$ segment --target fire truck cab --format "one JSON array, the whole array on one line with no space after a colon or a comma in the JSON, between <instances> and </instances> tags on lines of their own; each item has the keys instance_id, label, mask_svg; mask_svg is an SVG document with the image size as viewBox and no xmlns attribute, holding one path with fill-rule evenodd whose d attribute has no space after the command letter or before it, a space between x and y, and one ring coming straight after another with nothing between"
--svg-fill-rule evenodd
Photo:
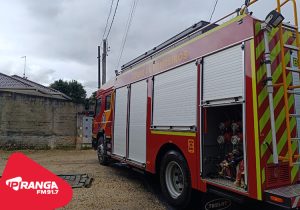
<instances>
[{"instance_id":1,"label":"fire truck cab","mask_svg":"<svg viewBox=\"0 0 300 210\"><path fill-rule=\"evenodd\" d=\"M265 202L292 209L300 207L299 161L300 103L299 91L300 87L299 79L300 71L298 66L300 42L298 28L296 0L278 1L278 7L270 12L265 21L258 20L248 12L248 7L257 1L253 0L244 7L213 23L201 21L151 50L122 66L122 70L98 91L93 128L93 146L97 151L99 162L105 165L113 159L159 176L163 193L170 204L179 207L184 207L189 203L192 188L204 192L218 192L224 195ZM284 23L281 8L291 4L294 8L295 24ZM235 18L219 25L217 23L237 13Z\"/></svg>"}]
</instances>

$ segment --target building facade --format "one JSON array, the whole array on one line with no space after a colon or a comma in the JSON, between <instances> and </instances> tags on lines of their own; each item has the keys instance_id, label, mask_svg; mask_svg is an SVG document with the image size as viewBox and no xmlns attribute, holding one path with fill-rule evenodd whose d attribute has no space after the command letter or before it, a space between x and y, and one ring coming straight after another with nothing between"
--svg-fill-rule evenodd
<instances>
[{"instance_id":1,"label":"building facade","mask_svg":"<svg viewBox=\"0 0 300 210\"><path fill-rule=\"evenodd\" d=\"M78 142L77 133L78 126L77 123L77 113L83 110L82 106L77 104L73 103L69 97L60 92L23 78L16 76L8 76L0 73L0 148L5 149L43 149L66 148L70 148L75 147Z\"/></svg>"}]
</instances>

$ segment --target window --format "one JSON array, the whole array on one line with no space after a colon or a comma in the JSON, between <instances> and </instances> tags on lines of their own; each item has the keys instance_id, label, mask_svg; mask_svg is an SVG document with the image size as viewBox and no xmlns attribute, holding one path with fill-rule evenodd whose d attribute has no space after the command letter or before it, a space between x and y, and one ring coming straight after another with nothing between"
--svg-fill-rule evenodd
<instances>
[{"instance_id":1,"label":"window","mask_svg":"<svg viewBox=\"0 0 300 210\"><path fill-rule=\"evenodd\" d=\"M111 102L111 95L107 95L105 98L105 110L110 110Z\"/></svg>"},{"instance_id":2,"label":"window","mask_svg":"<svg viewBox=\"0 0 300 210\"><path fill-rule=\"evenodd\" d=\"M100 114L101 106L101 98L100 98L96 100L95 114L95 116L98 116Z\"/></svg>"}]
</instances>

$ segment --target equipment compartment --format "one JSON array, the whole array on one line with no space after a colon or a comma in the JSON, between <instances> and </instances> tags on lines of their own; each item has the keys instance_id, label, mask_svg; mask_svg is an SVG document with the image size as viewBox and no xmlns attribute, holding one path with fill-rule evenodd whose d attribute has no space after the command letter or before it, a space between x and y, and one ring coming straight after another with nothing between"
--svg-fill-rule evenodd
<instances>
[{"instance_id":1,"label":"equipment compartment","mask_svg":"<svg viewBox=\"0 0 300 210\"><path fill-rule=\"evenodd\" d=\"M244 150L243 143L244 145L243 116L243 107L242 103L237 105L216 106L210 107L204 107L202 111L202 159L202 173L202 177L224 185L225 182L230 187L242 189L246 189L244 163Z\"/></svg>"}]
</instances>

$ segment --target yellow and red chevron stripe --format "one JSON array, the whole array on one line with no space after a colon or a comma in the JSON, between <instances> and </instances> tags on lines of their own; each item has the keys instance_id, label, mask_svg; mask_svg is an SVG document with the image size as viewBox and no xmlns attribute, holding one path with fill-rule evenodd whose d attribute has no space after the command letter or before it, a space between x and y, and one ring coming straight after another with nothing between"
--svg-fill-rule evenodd
<instances>
[{"instance_id":1,"label":"yellow and red chevron stripe","mask_svg":"<svg viewBox=\"0 0 300 210\"><path fill-rule=\"evenodd\" d=\"M262 175L261 180L264 188L266 180L266 168L267 164L271 164L273 161L272 151L268 148L272 147L272 140L268 94L265 81L266 79L266 67L262 62L264 59L265 44L263 38L264 34L261 28L261 23L257 22L255 25L255 49L256 65L257 98L258 114L258 121L260 145L261 167ZM278 155L285 157L288 155L287 134L285 116L284 91L283 86L274 89L273 100L274 98L274 109L277 144ZM271 52L271 66L272 70L273 84L282 83L283 79L282 80L283 72L281 62L281 52L282 48L280 45L279 32L278 28L272 30L269 34L269 44ZM295 37L292 32L286 30L283 35L284 43L290 45L296 45ZM293 182L297 181L297 175L299 171L298 165L291 168L291 181ZM289 108L290 113L293 113L295 100L293 95L289 95ZM292 138L296 136L296 120L292 119L290 124L292 133L291 134ZM286 49L285 52L285 62L289 67L291 58L290 51ZM292 76L291 72L287 72L287 81L288 85L292 85ZM292 146L294 153L297 153L297 144L295 141Z\"/></svg>"}]
</instances>

